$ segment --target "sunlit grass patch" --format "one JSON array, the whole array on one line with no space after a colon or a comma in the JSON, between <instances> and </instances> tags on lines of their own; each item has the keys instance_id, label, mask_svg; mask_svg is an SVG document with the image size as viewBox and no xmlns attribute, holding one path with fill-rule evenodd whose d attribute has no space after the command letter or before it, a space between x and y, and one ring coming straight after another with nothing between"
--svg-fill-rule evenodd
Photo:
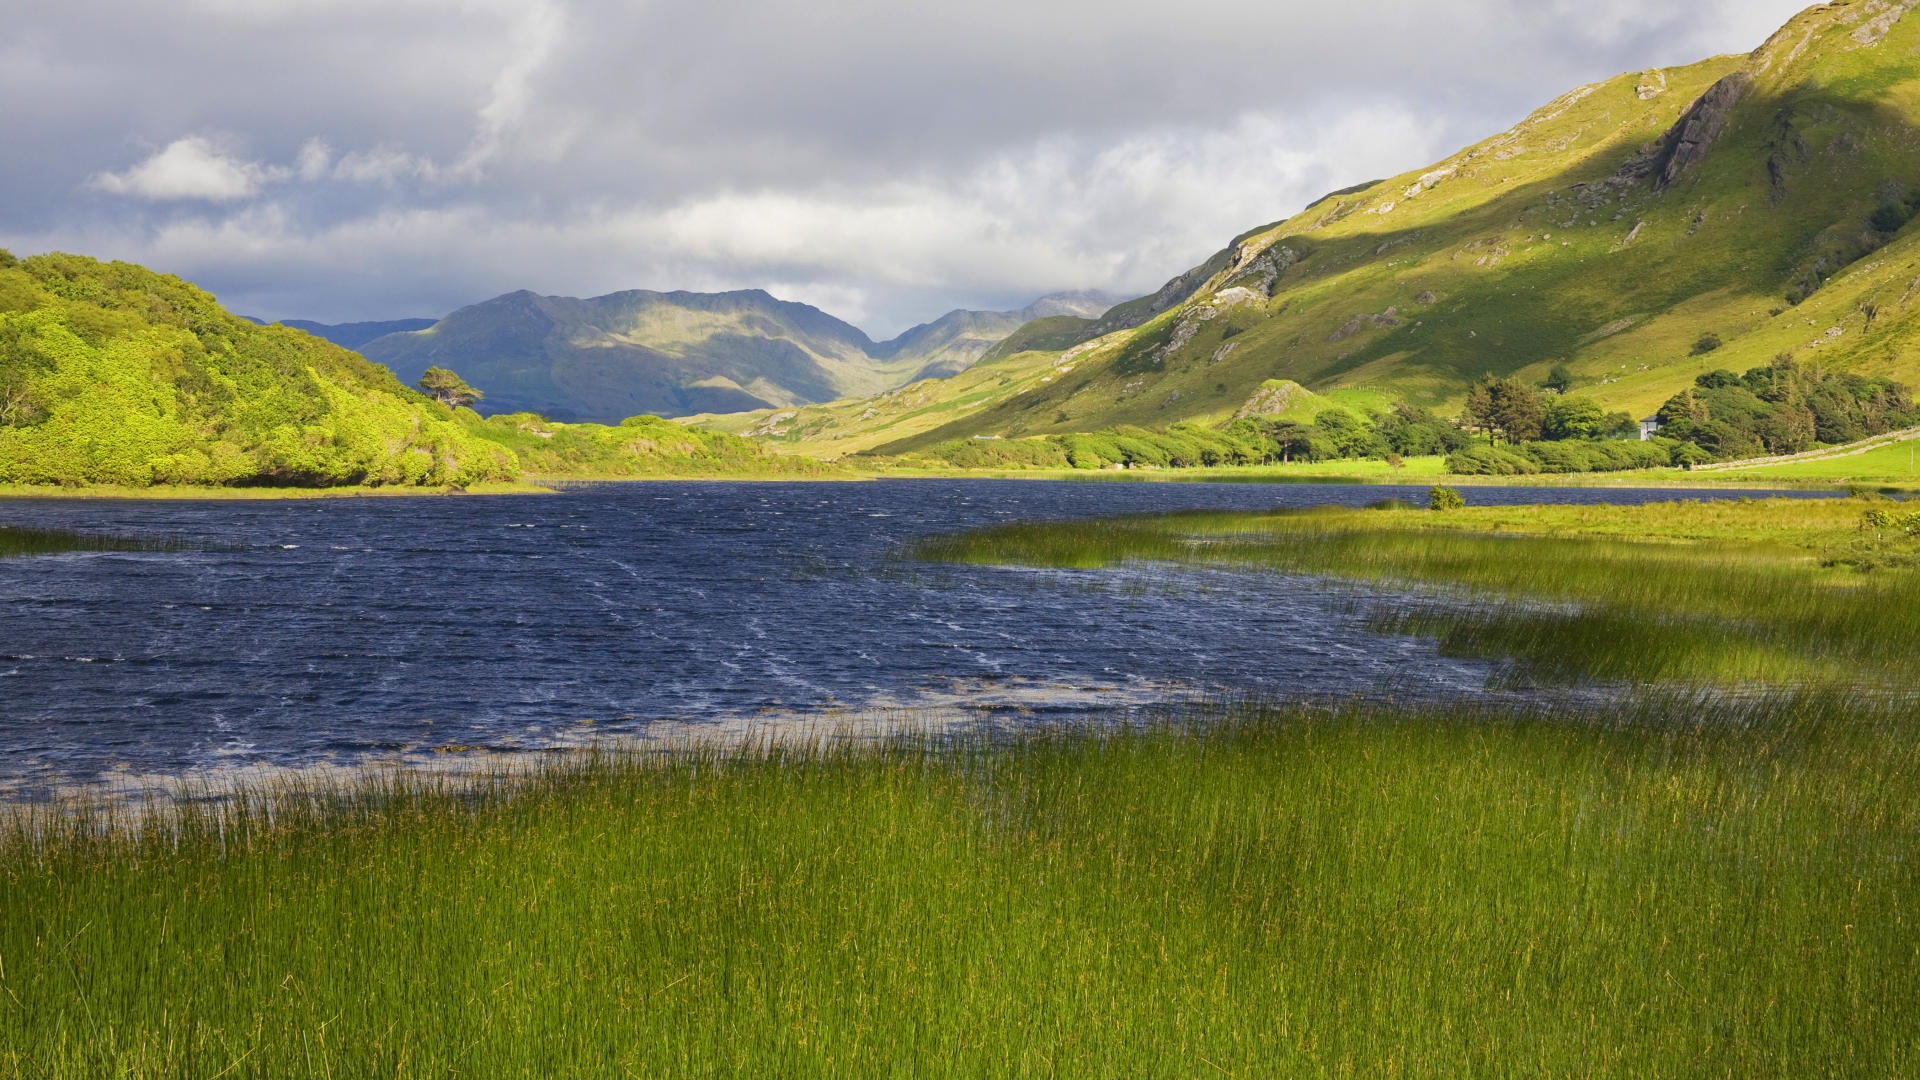
<instances>
[{"instance_id":1,"label":"sunlit grass patch","mask_svg":"<svg viewBox=\"0 0 1920 1080\"><path fill-rule=\"evenodd\" d=\"M1079 522L1010 525L926 541L915 552L923 559L1090 568L1134 560L1193 561L1357 579L1442 600L1390 608L1376 620L1382 628L1434 636L1451 652L1514 658L1528 675L1556 679L1903 685L1910 673L1910 643L1920 639L1920 575L1898 569L1868 575L1831 565L1861 538L1859 500L1776 500L1655 504L1641 507L1501 507L1451 511L1321 509L1260 514L1186 514Z\"/></svg>"},{"instance_id":2,"label":"sunlit grass patch","mask_svg":"<svg viewBox=\"0 0 1920 1080\"><path fill-rule=\"evenodd\" d=\"M46 815L0 842L0 1076L710 1075L1152 1075L1313 1073L1784 1074L1909 1071L1920 1026L1920 930L1908 916L1920 839L1920 750L1911 709L1806 698L1646 702L1584 717L1453 709L1249 707L1148 730L750 754L698 753L652 761L600 758L479 794L417 782L201 807L139 834Z\"/></svg>"}]
</instances>

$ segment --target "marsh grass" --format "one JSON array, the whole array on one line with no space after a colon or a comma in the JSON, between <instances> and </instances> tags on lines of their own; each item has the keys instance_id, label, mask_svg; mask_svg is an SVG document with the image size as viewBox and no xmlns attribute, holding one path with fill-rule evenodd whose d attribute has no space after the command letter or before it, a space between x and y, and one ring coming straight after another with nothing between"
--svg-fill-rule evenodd
<instances>
[{"instance_id":1,"label":"marsh grass","mask_svg":"<svg viewBox=\"0 0 1920 1080\"><path fill-rule=\"evenodd\" d=\"M1903 687L1911 678L1912 644L1920 639L1920 576L1900 569L1867 574L1835 563L1868 542L1861 533L1862 500L1769 500L1616 507L1508 507L1438 513L1408 509L1291 511L1268 514L1182 514L1082 522L1011 525L923 542L914 553L922 559L1092 568L1130 561L1201 562L1362 580L1416 593L1411 602L1379 609L1376 626L1436 637L1449 652L1514 658L1528 678Z\"/></svg>"},{"instance_id":2,"label":"marsh grass","mask_svg":"<svg viewBox=\"0 0 1920 1080\"><path fill-rule=\"evenodd\" d=\"M0 848L0 1076L196 1076L1058 1075L1909 1074L1920 1065L1920 929L1911 916L1920 830L1914 707L1804 696L1734 701L1703 697L1623 706L1603 720L1473 709L1242 707L1148 730L1043 734L1008 742L899 740L880 747L591 759L478 791L413 780L190 806L162 826L128 831L67 813L16 824Z\"/></svg>"},{"instance_id":3,"label":"marsh grass","mask_svg":"<svg viewBox=\"0 0 1920 1080\"><path fill-rule=\"evenodd\" d=\"M170 552L195 549L193 544L176 539L119 536L55 529L20 527L0 525L0 558L88 551Z\"/></svg>"}]
</instances>

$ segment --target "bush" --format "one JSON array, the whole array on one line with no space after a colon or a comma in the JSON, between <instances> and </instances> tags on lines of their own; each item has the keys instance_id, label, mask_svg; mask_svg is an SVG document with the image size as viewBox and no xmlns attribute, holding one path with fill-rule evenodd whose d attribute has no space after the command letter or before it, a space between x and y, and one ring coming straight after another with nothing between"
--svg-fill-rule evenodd
<instances>
[{"instance_id":1,"label":"bush","mask_svg":"<svg viewBox=\"0 0 1920 1080\"><path fill-rule=\"evenodd\" d=\"M1875 231L1885 234L1894 234L1906 225L1913 215L1907 206L1901 203L1889 203L1876 210L1870 218L1870 225Z\"/></svg>"},{"instance_id":2,"label":"bush","mask_svg":"<svg viewBox=\"0 0 1920 1080\"><path fill-rule=\"evenodd\" d=\"M1436 485L1429 490L1429 507L1435 511L1446 511L1464 508L1466 504L1464 497L1457 489L1442 485Z\"/></svg>"},{"instance_id":3,"label":"bush","mask_svg":"<svg viewBox=\"0 0 1920 1080\"><path fill-rule=\"evenodd\" d=\"M1446 458L1445 467L1447 472L1459 475L1527 475L1541 472L1538 463L1509 447L1475 446L1453 453Z\"/></svg>"}]
</instances>

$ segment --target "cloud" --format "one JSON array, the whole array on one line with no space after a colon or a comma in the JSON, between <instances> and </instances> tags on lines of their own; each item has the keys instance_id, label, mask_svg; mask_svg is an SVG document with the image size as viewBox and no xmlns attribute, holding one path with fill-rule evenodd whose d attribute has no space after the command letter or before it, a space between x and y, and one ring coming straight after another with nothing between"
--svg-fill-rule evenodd
<instances>
[{"instance_id":1,"label":"cloud","mask_svg":"<svg viewBox=\"0 0 1920 1080\"><path fill-rule=\"evenodd\" d=\"M219 148L213 140L202 136L190 136L176 140L124 172L104 172L93 175L88 185L100 191L153 201L198 200L212 202L229 202L254 197L265 183L285 178L287 171L240 159Z\"/></svg>"},{"instance_id":2,"label":"cloud","mask_svg":"<svg viewBox=\"0 0 1920 1080\"><path fill-rule=\"evenodd\" d=\"M1041 140L986 160L964 174L712 192L661 205L595 204L563 215L505 214L471 192L432 209L402 204L315 228L293 199L263 200L240 212L182 217L149 234L137 229L89 235L88 249L182 271L248 311L346 320L365 304L392 303L390 281L407 281L407 312L431 314L529 284L543 291L588 295L635 287L713 289L760 287L821 306L885 336L957 305L1014 308L1045 292L1086 287L1145 292L1248 226L1280 217L1340 182L1328 159L1381 175L1426 162L1439 151L1417 115L1389 107L1359 107L1310 125L1263 113L1227 118L1220 127L1150 131L1113 145L1072 138ZM260 281L306 281L314 293L336 297L331 310L272 308ZM351 155L330 164L328 179L349 171Z\"/></svg>"},{"instance_id":3,"label":"cloud","mask_svg":"<svg viewBox=\"0 0 1920 1080\"><path fill-rule=\"evenodd\" d=\"M771 287L840 304L877 334L925 320L953 306L1011 307L1058 288L1148 289L1209 255L1235 233L1284 216L1327 190L1420 166L1503 128L1579 82L1754 46L1805 0L1617 0L1601 9L1565 0L1379 0L1364 19L1316 0L1193 0L1173 19L1159 0L982 0L970 5L734 0L725 4L635 4L611 0L195 0L191 14L109 0L17 0L23 7L0 42L0 100L35 100L35 110L0 110L0 244L22 252L52 247L142 261L192 277L251 314L340 320L436 313L516 287L579 295L633 288ZM128 145L163 148L129 165Z\"/></svg>"}]
</instances>

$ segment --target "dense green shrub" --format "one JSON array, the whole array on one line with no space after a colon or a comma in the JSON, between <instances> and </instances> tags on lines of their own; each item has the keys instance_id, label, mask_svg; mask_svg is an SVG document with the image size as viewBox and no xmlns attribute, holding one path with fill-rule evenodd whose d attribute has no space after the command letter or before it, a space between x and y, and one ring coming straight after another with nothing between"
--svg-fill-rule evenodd
<instances>
[{"instance_id":1,"label":"dense green shrub","mask_svg":"<svg viewBox=\"0 0 1920 1080\"><path fill-rule=\"evenodd\" d=\"M1667 439L1657 438L1646 441L1613 439L1601 440L1534 441L1514 446L1495 447L1480 445L1449 455L1446 464L1447 472L1462 475L1518 475L1617 471L1665 467L1684 463L1674 459L1676 451L1686 445Z\"/></svg>"},{"instance_id":2,"label":"dense green shrub","mask_svg":"<svg viewBox=\"0 0 1920 1080\"><path fill-rule=\"evenodd\" d=\"M1446 458L1446 472L1462 475L1526 475L1541 472L1539 465L1512 447L1477 445L1451 454Z\"/></svg>"},{"instance_id":3,"label":"dense green shrub","mask_svg":"<svg viewBox=\"0 0 1920 1080\"><path fill-rule=\"evenodd\" d=\"M1375 426L1390 452L1406 456L1422 456L1451 453L1471 445L1471 437L1455 423L1437 416L1427 409L1403 403L1398 403L1376 420Z\"/></svg>"},{"instance_id":4,"label":"dense green shrub","mask_svg":"<svg viewBox=\"0 0 1920 1080\"><path fill-rule=\"evenodd\" d=\"M255 325L227 314L209 295L182 281L134 266L53 253L0 267L0 482L36 484L116 484L440 485L513 478L519 465L510 451L469 434L448 412L399 384L390 372L330 343L284 327Z\"/></svg>"}]
</instances>

